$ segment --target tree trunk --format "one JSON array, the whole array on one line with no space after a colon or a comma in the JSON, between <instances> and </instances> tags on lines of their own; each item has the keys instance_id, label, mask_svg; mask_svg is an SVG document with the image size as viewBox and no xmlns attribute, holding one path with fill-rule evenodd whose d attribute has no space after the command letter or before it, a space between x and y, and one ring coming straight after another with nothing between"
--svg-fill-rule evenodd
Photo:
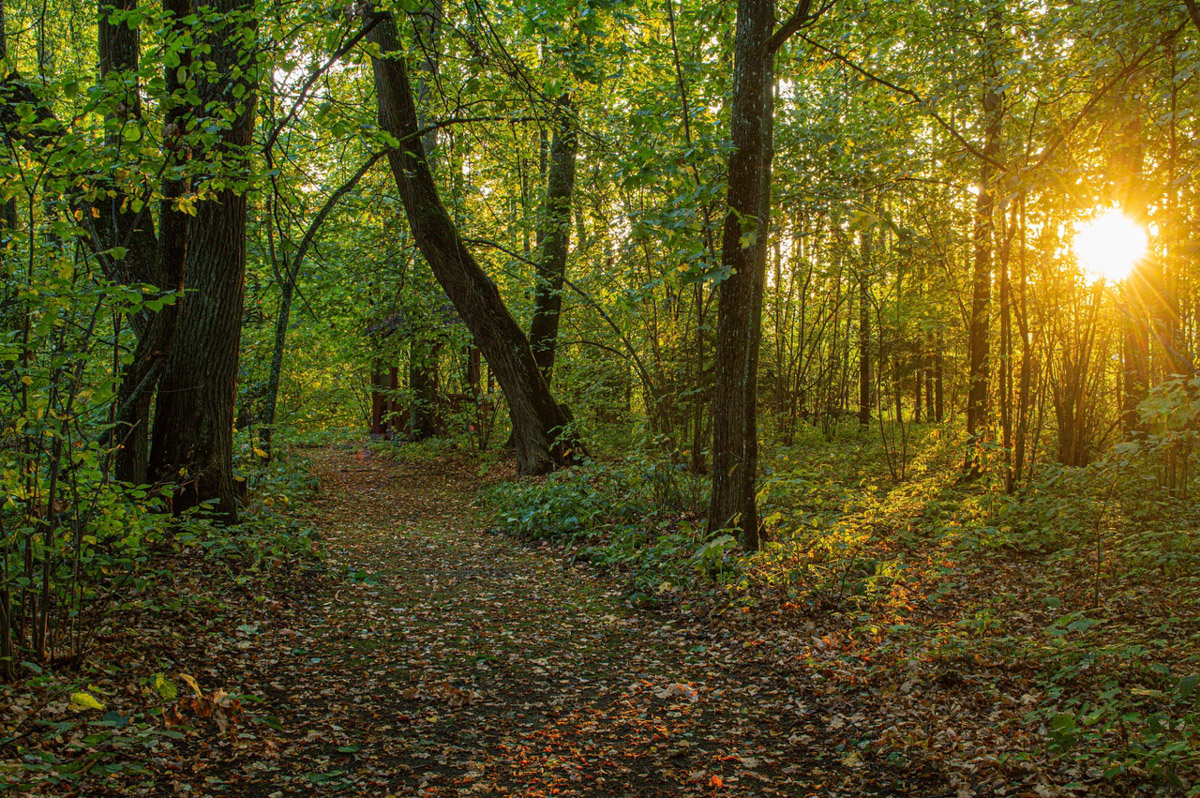
<instances>
[{"instance_id":1,"label":"tree trunk","mask_svg":"<svg viewBox=\"0 0 1200 798\"><path fill-rule=\"evenodd\" d=\"M439 387L438 360L440 344L435 341L424 340L415 334L410 348L408 385L410 394L408 421L408 428L405 433L407 438L418 441L427 439L438 435L438 426L435 416L438 401Z\"/></svg>"},{"instance_id":2,"label":"tree trunk","mask_svg":"<svg viewBox=\"0 0 1200 798\"><path fill-rule=\"evenodd\" d=\"M1014 206L1013 222L1004 225L1000 255L1000 378L999 395L1002 437L1001 441L1005 466L1004 476L1006 492L1011 494L1015 489L1015 477L1012 463L1013 427L1012 401L1013 396L1012 343L1012 324L1010 278L1010 261L1012 237L1016 223Z\"/></svg>"},{"instance_id":3,"label":"tree trunk","mask_svg":"<svg viewBox=\"0 0 1200 798\"><path fill-rule=\"evenodd\" d=\"M189 216L173 207L174 201L185 194L189 184L180 175L189 148L179 146L189 109L181 97L165 114L163 138L166 162L162 184L159 233L156 241L145 208L139 213L121 212L119 203L100 203L100 227L113 237L107 242L104 233L98 236L97 246L128 246L131 251L129 277L156 284L162 291L182 291ZM165 357L170 351L177 325L178 301L153 314L137 314L131 320L139 336L132 360L122 371L115 417L114 440L120 444L115 461L115 478L137 485L149 482L150 414ZM125 24L111 25L101 13L101 69L135 70L137 66L136 40ZM165 0L164 9L172 14L168 29L175 37L170 43L178 43L188 26L182 20L191 13L190 0ZM179 74L191 67L190 51L181 47L177 52L179 65L164 67L165 88L171 96L185 88ZM107 36L117 41L105 44Z\"/></svg>"},{"instance_id":4,"label":"tree trunk","mask_svg":"<svg viewBox=\"0 0 1200 798\"><path fill-rule=\"evenodd\" d=\"M722 244L722 262L731 274L718 288L718 315L715 360L712 491L708 529L738 528L745 548L752 550L759 548L760 534L756 505L757 437L756 417L757 373L769 222L773 113L773 54L766 52L774 21L774 0L738 0L731 127L733 148L729 161L728 213L725 217Z\"/></svg>"},{"instance_id":5,"label":"tree trunk","mask_svg":"<svg viewBox=\"0 0 1200 798\"><path fill-rule=\"evenodd\" d=\"M409 403L407 428L404 433L411 440L425 440L439 434L434 412L438 403L439 382L437 370L437 357L438 343L432 339L425 339L419 330L414 330L411 343L408 370ZM424 131L430 125L423 111L429 107L440 66L440 37L442 18L441 0L428 0L412 18L416 37L418 55L416 75L416 88L418 104L418 127ZM422 137L426 160L431 172L436 168L437 129L430 129ZM439 335L441 330L435 329L433 336ZM434 323L435 328L441 323L437 319Z\"/></svg>"},{"instance_id":6,"label":"tree trunk","mask_svg":"<svg viewBox=\"0 0 1200 798\"><path fill-rule=\"evenodd\" d=\"M123 22L114 25L109 19L113 14L137 9L137 0L100 0L97 34L100 76L102 85L114 93L106 117L105 144L114 158L124 145L122 129L131 126L135 128L143 123L137 77L140 53L138 28L131 28ZM158 245L148 207L135 211L129 206L132 199L117 186L106 186L111 195L95 202L94 244L109 279L119 283L158 283L157 258ZM141 336L148 322L149 313L139 311L131 320L136 332ZM120 257L114 251L125 251Z\"/></svg>"},{"instance_id":7,"label":"tree trunk","mask_svg":"<svg viewBox=\"0 0 1200 798\"><path fill-rule=\"evenodd\" d=\"M561 310L561 301L570 236L570 212L575 180L578 139L571 116L573 108L570 94L563 94L558 101L554 135L549 151L547 190L539 255L537 259L533 317L530 330L530 343L535 359L547 382L551 382Z\"/></svg>"},{"instance_id":8,"label":"tree trunk","mask_svg":"<svg viewBox=\"0 0 1200 798\"><path fill-rule=\"evenodd\" d=\"M180 483L172 508L177 513L209 500L214 502L214 511L225 521L236 522L237 514L232 465L233 411L243 310L247 208L247 187L222 189L214 199L199 203L187 237L186 285L189 290L181 302L175 339L160 385L151 454L151 473L156 479ZM222 163L212 165L209 175L236 181L250 171L246 156L251 145L255 99L253 52L246 46L254 6L247 0L217 0L200 11L215 12L221 19L208 57L215 65L219 79L200 82L199 91L205 108L217 118L228 113L229 122L211 151Z\"/></svg>"},{"instance_id":9,"label":"tree trunk","mask_svg":"<svg viewBox=\"0 0 1200 798\"><path fill-rule=\"evenodd\" d=\"M970 364L967 411L968 451L965 467L970 476L977 476L980 468L980 446L988 418L990 351L989 331L991 306L994 195L992 186L993 162L999 154L1003 98L998 86L999 78L994 53L995 39L1001 32L1000 8L997 4L989 11L986 26L984 89L983 97L984 143L978 190L975 205L973 239L974 263L971 313L968 336Z\"/></svg>"},{"instance_id":10,"label":"tree trunk","mask_svg":"<svg viewBox=\"0 0 1200 798\"><path fill-rule=\"evenodd\" d=\"M1016 429L1014 445L1013 487L1020 485L1023 475L1026 447L1032 376L1032 347L1028 322L1025 199L1023 192L1018 205L1019 262L1020 266L1017 311L1018 332L1022 345L1022 354L1019 379L1019 391L1016 412Z\"/></svg>"},{"instance_id":11,"label":"tree trunk","mask_svg":"<svg viewBox=\"0 0 1200 798\"><path fill-rule=\"evenodd\" d=\"M933 375L935 403L934 401L934 409L935 422L940 423L944 420L944 411L945 407L944 400L944 357L943 353L944 341L942 334L938 332L935 339L935 352L933 356Z\"/></svg>"},{"instance_id":12,"label":"tree trunk","mask_svg":"<svg viewBox=\"0 0 1200 798\"><path fill-rule=\"evenodd\" d=\"M554 400L525 337L503 303L498 290L465 247L442 204L420 140L415 103L404 60L399 47L395 23L390 14L367 9L366 16L382 13L383 18L371 30L367 39L379 46L381 55L372 59L381 128L401 142L387 153L415 241L442 288L469 329L505 393L513 421L519 473L540 474L574 462L578 458L568 412Z\"/></svg>"},{"instance_id":13,"label":"tree trunk","mask_svg":"<svg viewBox=\"0 0 1200 798\"><path fill-rule=\"evenodd\" d=\"M871 230L865 230L861 233L862 265L858 276L859 290L858 294L859 306L858 344L859 356L859 402L858 419L860 427L867 428L870 422L871 393L870 328L870 301L868 272L871 266L872 250Z\"/></svg>"}]
</instances>

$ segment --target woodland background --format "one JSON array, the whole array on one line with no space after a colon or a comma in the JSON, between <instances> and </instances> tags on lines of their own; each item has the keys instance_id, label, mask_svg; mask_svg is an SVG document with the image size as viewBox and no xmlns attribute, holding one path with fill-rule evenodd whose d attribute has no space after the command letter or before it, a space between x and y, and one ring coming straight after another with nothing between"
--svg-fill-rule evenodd
<instances>
[{"instance_id":1,"label":"woodland background","mask_svg":"<svg viewBox=\"0 0 1200 798\"><path fill-rule=\"evenodd\" d=\"M240 1L9 2L2 16L0 355L0 676L10 683L70 691L118 612L142 601L176 555L219 564L239 586L281 579L295 567L320 569L320 547L298 511L314 488L303 470L304 447L376 433L365 456L471 456L484 468L536 476L491 482L483 497L499 530L553 541L623 579L636 606L698 601L755 616L835 619L845 644L887 669L915 659L944 663L948 674L1021 670L1032 681L1019 721L1044 743L1040 753L1104 783L1197 793L1197 519L1195 506L1200 337L1196 140L1200 13L1193 2L854 2L815 4L575 1L346 4ZM1114 207L1147 233L1149 249L1126 280L1089 274L1072 244L1079 229Z\"/></svg>"}]
</instances>

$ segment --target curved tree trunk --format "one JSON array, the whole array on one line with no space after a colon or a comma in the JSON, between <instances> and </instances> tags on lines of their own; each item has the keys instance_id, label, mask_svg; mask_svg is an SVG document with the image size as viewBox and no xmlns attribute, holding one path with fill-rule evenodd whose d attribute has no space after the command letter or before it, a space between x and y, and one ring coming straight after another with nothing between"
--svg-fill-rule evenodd
<instances>
[{"instance_id":1,"label":"curved tree trunk","mask_svg":"<svg viewBox=\"0 0 1200 798\"><path fill-rule=\"evenodd\" d=\"M387 152L389 161L417 245L446 294L469 329L505 393L513 420L518 469L521 474L541 474L575 461L576 448L568 436L570 416L552 397L523 332L509 313L498 290L463 244L440 198L425 156L412 89L398 41L395 23L390 14L366 8L366 16L383 13L382 19L371 30L367 39L379 46L381 55L372 59L381 128L401 142Z\"/></svg>"}]
</instances>

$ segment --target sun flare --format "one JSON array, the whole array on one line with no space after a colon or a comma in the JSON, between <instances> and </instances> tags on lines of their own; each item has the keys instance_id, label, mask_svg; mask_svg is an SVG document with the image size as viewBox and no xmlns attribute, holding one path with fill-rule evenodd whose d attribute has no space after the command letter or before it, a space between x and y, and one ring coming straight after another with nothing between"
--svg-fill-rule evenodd
<instances>
[{"instance_id":1,"label":"sun flare","mask_svg":"<svg viewBox=\"0 0 1200 798\"><path fill-rule=\"evenodd\" d=\"M1131 273L1134 267L1146 254L1148 243L1147 232L1119 210L1114 208L1105 212L1082 225L1074 238L1073 245L1074 251L1087 277L1093 282L1103 280L1120 283Z\"/></svg>"}]
</instances>

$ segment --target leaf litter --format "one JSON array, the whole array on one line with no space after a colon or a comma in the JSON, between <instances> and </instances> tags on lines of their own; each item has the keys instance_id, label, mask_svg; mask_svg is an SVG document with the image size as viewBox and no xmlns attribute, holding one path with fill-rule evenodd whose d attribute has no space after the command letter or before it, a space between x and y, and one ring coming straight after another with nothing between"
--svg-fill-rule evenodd
<instances>
[{"instance_id":1,"label":"leaf litter","mask_svg":"<svg viewBox=\"0 0 1200 798\"><path fill-rule=\"evenodd\" d=\"M617 581L565 560L552 548L531 546L488 532L472 501L481 480L476 463L447 454L434 462L355 457L356 446L334 446L313 454L313 469L322 486L311 521L323 534L330 568L321 578L299 578L271 596L241 595L182 567L171 589L214 590L211 612L170 619L130 618L132 649L112 650L114 665L103 679L106 706L128 712L154 704L162 714L148 740L96 746L69 734L38 746L66 768L93 761L105 767L35 783L28 793L75 795L520 795L524 796L785 795L793 796L950 795L956 793L932 761L913 754L899 762L874 755L879 729L858 728L870 712L851 693L832 688L799 650L761 646L760 631L740 629L684 610L633 609Z\"/></svg>"}]
</instances>

